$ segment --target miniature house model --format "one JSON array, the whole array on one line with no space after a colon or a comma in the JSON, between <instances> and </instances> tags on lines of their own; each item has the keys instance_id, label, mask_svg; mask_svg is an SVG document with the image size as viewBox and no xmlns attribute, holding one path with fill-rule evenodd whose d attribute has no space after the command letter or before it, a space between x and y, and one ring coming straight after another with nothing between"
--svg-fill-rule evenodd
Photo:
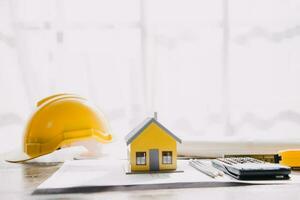
<instances>
[{"instance_id":1,"label":"miniature house model","mask_svg":"<svg viewBox=\"0 0 300 200\"><path fill-rule=\"evenodd\" d=\"M177 168L177 142L181 143L181 140L177 137L161 124L157 121L156 117L152 118L148 118L126 136L126 142L128 146L128 153L130 164L130 170L134 172L135 171L151 171L174 170Z\"/></svg>"}]
</instances>

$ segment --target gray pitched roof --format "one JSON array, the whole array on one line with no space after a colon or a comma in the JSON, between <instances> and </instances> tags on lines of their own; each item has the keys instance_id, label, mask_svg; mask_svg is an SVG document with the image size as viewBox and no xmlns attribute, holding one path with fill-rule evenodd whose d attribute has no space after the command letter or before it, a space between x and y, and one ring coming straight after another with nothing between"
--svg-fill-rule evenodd
<instances>
[{"instance_id":1,"label":"gray pitched roof","mask_svg":"<svg viewBox=\"0 0 300 200\"><path fill-rule=\"evenodd\" d=\"M128 145L144 131L152 122L159 126L162 129L168 134L172 137L177 141L180 143L182 142L180 138L179 138L166 128L155 119L153 118L146 118L145 120L134 129L127 135L126 135L125 139L127 144Z\"/></svg>"}]
</instances>

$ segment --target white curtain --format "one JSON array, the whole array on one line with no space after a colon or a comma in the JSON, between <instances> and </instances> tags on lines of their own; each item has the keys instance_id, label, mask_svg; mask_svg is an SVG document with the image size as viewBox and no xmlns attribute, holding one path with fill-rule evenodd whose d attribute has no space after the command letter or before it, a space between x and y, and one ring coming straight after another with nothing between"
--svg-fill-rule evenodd
<instances>
[{"instance_id":1,"label":"white curtain","mask_svg":"<svg viewBox=\"0 0 300 200\"><path fill-rule=\"evenodd\" d=\"M108 118L114 133L122 137L146 117L157 111L159 120L174 132L182 137L211 138L223 137L282 138L299 139L300 123L300 11L300 0L126 0L0 0L0 152L8 151L22 140L22 130L37 100L54 93L70 92L85 96L101 108Z\"/></svg>"}]
</instances>

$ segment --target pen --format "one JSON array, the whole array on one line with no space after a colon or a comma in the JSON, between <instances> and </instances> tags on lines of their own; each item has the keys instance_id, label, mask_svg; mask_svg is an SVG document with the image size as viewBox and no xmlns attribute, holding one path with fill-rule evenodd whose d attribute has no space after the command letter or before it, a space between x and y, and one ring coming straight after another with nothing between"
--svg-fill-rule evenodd
<instances>
[{"instance_id":1,"label":"pen","mask_svg":"<svg viewBox=\"0 0 300 200\"><path fill-rule=\"evenodd\" d=\"M219 177L219 173L215 171L213 171L207 168L203 165L196 162L192 160L190 160L189 163L191 166L205 174L213 178L217 177L218 175Z\"/></svg>"},{"instance_id":2,"label":"pen","mask_svg":"<svg viewBox=\"0 0 300 200\"><path fill-rule=\"evenodd\" d=\"M196 163L201 165L207 168L212 171L217 173L219 176L223 176L225 174L223 172L217 169L210 165L198 160L194 160Z\"/></svg>"}]
</instances>

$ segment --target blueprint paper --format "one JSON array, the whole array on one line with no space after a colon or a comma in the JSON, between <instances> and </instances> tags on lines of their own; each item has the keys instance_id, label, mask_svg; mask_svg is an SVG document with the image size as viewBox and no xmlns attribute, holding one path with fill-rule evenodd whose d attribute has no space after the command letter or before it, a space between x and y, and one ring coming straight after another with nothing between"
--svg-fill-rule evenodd
<instances>
[{"instance_id":1,"label":"blueprint paper","mask_svg":"<svg viewBox=\"0 0 300 200\"><path fill-rule=\"evenodd\" d=\"M231 177L226 175L215 178L212 178L200 172L189 165L187 160L178 160L178 169L185 171L182 173L162 173L140 174L133 174L125 175L125 165L127 162L123 160L79 160L77 161L68 161L63 164L62 167L49 178L40 185L38 186L37 190L41 190L75 188L101 187L126 186L147 186L151 185L152 187L156 185L167 185L167 188L172 188L172 184L176 184L176 188L182 184L183 188L185 184L199 183L203 186L212 186L214 183L216 186L229 184L287 184L300 183L300 175L296 174L293 174L291 180L253 181L239 181Z\"/></svg>"}]
</instances>

